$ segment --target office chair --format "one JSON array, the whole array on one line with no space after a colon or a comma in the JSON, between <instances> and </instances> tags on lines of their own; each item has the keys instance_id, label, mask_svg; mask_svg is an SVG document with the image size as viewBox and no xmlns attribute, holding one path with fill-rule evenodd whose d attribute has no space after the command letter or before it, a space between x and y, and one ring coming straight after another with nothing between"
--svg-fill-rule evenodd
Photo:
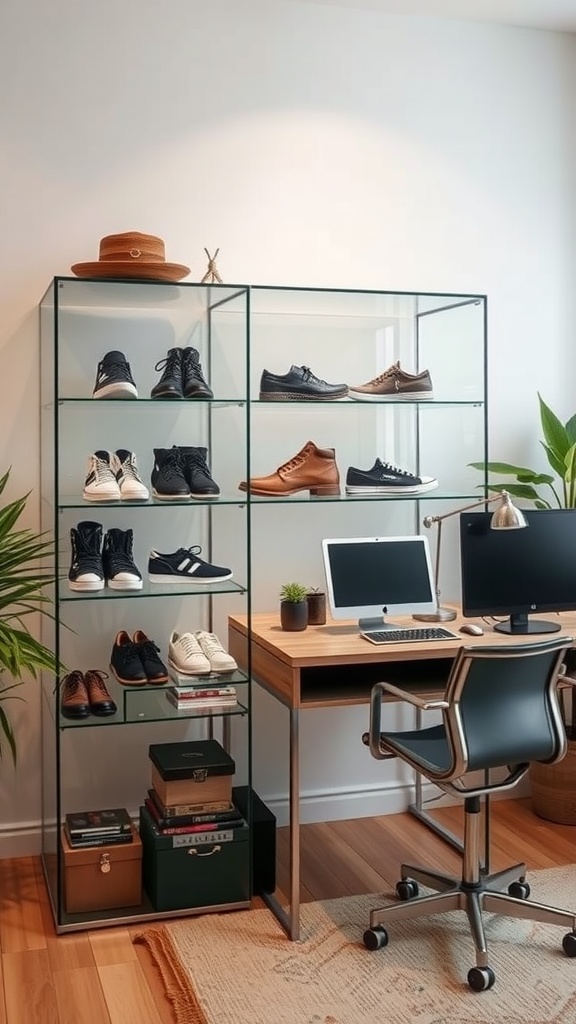
<instances>
[{"instance_id":1,"label":"office chair","mask_svg":"<svg viewBox=\"0 0 576 1024\"><path fill-rule=\"evenodd\" d=\"M363 934L364 944L370 950L378 950L389 943L385 924L458 909L466 912L476 951L476 965L468 973L468 983L476 992L492 988L496 976L489 965L482 910L570 927L563 939L563 949L568 956L576 957L576 914L527 900L530 894L523 862L491 875L482 871L480 855L480 816L482 796L516 786L534 760L553 764L566 754L567 742L559 705L558 682L574 685L575 681L561 675L563 657L573 639L562 637L553 641L490 647L468 647L460 649L451 669L443 700L423 700L387 682L376 683L371 692L370 729L363 739L376 759L398 757L446 792L464 796L464 833L462 875L459 880L426 868L403 864L395 892L402 903L372 910L369 929ZM442 723L415 731L381 732L382 699L389 693L417 708L442 712ZM432 895L418 896L418 882L437 891ZM505 776L499 781L493 778L493 769L505 769ZM482 772L481 782L476 784L471 772Z\"/></svg>"}]
</instances>

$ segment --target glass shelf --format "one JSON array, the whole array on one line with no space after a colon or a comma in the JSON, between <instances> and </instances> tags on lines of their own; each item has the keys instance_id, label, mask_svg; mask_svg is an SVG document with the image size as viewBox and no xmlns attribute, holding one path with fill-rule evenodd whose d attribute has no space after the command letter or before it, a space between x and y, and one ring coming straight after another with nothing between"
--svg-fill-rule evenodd
<instances>
[{"instance_id":1,"label":"glass shelf","mask_svg":"<svg viewBox=\"0 0 576 1024\"><path fill-rule=\"evenodd\" d=\"M142 590L126 590L122 591L105 588L99 591L78 592L67 589L67 577L60 577L60 587L59 600L64 602L73 601L100 601L130 599L129 600L146 598L224 594L230 594L235 593L242 594L246 593L246 587L229 580L218 583L201 585L178 582L171 584L152 584L144 580Z\"/></svg>"},{"instance_id":2,"label":"glass shelf","mask_svg":"<svg viewBox=\"0 0 576 1024\"><path fill-rule=\"evenodd\" d=\"M415 406L428 408L483 407L484 403L481 399L475 398L467 400L450 399L442 400L416 399L403 399L399 401L392 401L386 398L361 401L345 398L334 400L325 400L317 401L295 400L270 401L258 399L251 400L251 406L271 408L273 407L282 408L289 406L305 406L307 411L311 409L320 409L327 406L365 408L384 407L397 410L401 408Z\"/></svg>"},{"instance_id":3,"label":"glass shelf","mask_svg":"<svg viewBox=\"0 0 576 1024\"><path fill-rule=\"evenodd\" d=\"M419 494L394 493L390 494L350 495L345 494L322 496L312 496L305 492L286 497L252 495L249 502L254 505L270 504L274 505L291 504L360 503L377 501L386 503L402 501L406 502L411 501L469 501L480 500L479 493L449 493L442 491L429 491Z\"/></svg>"},{"instance_id":4,"label":"glass shelf","mask_svg":"<svg viewBox=\"0 0 576 1024\"><path fill-rule=\"evenodd\" d=\"M233 398L212 399L203 398L180 400L163 400L141 397L134 399L104 398L96 400L90 396L61 396L58 400L58 406L87 404L94 407L104 405L121 406L125 408L136 408L143 405L147 406L151 405L155 408L170 408L174 411L179 412L183 409L189 409L200 406L208 406L212 409L235 407L244 407L246 403L245 399ZM45 408L52 407L50 403Z\"/></svg>"},{"instance_id":5,"label":"glass shelf","mask_svg":"<svg viewBox=\"0 0 576 1024\"><path fill-rule=\"evenodd\" d=\"M89 502L80 495L64 494L60 495L58 509L77 508L96 513L100 508L126 509L131 510L142 508L163 508L168 507L183 508L207 506L214 509L220 506L226 506L230 505L242 507L247 503L247 498L241 491L237 494L222 494L217 498L192 498L184 500L175 500L157 499L152 497L144 501L136 501L117 500Z\"/></svg>"}]
</instances>

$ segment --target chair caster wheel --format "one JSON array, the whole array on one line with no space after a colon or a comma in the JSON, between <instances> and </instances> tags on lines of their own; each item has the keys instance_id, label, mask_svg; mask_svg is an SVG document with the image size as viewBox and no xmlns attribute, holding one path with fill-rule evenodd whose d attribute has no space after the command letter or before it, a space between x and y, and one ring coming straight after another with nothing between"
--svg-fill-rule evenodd
<instances>
[{"instance_id":1,"label":"chair caster wheel","mask_svg":"<svg viewBox=\"0 0 576 1024\"><path fill-rule=\"evenodd\" d=\"M376 927L366 930L363 936L363 941L366 948L371 951L376 951L384 947L388 944L388 933L382 926L376 926Z\"/></svg>"},{"instance_id":2,"label":"chair caster wheel","mask_svg":"<svg viewBox=\"0 0 576 1024\"><path fill-rule=\"evenodd\" d=\"M525 882L517 882L519 881L510 883L508 890L508 894L513 897L524 900L529 898L531 890L529 884Z\"/></svg>"},{"instance_id":3,"label":"chair caster wheel","mask_svg":"<svg viewBox=\"0 0 576 1024\"><path fill-rule=\"evenodd\" d=\"M404 901L410 900L418 896L419 892L419 888L417 882L412 880L401 880L396 885L396 894L399 900Z\"/></svg>"},{"instance_id":4,"label":"chair caster wheel","mask_svg":"<svg viewBox=\"0 0 576 1024\"><path fill-rule=\"evenodd\" d=\"M572 931L567 933L564 937L562 943L564 951L568 957L576 957L576 931Z\"/></svg>"},{"instance_id":5,"label":"chair caster wheel","mask_svg":"<svg viewBox=\"0 0 576 1024\"><path fill-rule=\"evenodd\" d=\"M467 980L471 989L478 992L488 990L494 985L495 979L494 971L488 966L484 967L476 967L469 970Z\"/></svg>"}]
</instances>

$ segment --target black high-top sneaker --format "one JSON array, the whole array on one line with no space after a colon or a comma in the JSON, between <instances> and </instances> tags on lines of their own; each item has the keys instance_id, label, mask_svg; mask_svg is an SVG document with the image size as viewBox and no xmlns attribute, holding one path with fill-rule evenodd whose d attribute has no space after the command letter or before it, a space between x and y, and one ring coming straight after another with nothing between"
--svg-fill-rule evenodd
<instances>
[{"instance_id":1,"label":"black high-top sneaker","mask_svg":"<svg viewBox=\"0 0 576 1024\"><path fill-rule=\"evenodd\" d=\"M211 389L204 378L200 363L198 351L192 347L187 347L182 352L182 385L184 398L213 398L213 393Z\"/></svg>"},{"instance_id":2,"label":"black high-top sneaker","mask_svg":"<svg viewBox=\"0 0 576 1024\"><path fill-rule=\"evenodd\" d=\"M111 351L106 353L98 365L96 380L92 397L96 399L124 399L129 398L133 399L138 397L137 389L131 371L130 366L124 354L119 351Z\"/></svg>"},{"instance_id":3,"label":"black high-top sneaker","mask_svg":"<svg viewBox=\"0 0 576 1024\"><path fill-rule=\"evenodd\" d=\"M142 576L134 562L133 555L133 530L129 529L124 531L116 528L108 529L104 539L102 558L104 572L107 586L111 589L120 590L142 590Z\"/></svg>"},{"instance_id":4,"label":"black high-top sneaker","mask_svg":"<svg viewBox=\"0 0 576 1024\"><path fill-rule=\"evenodd\" d=\"M71 528L70 533L72 552L71 566L68 575L68 584L70 589L74 591L97 591L104 588L104 573L102 561L102 526L98 522L84 521L77 524L77 528Z\"/></svg>"},{"instance_id":5,"label":"black high-top sneaker","mask_svg":"<svg viewBox=\"0 0 576 1024\"><path fill-rule=\"evenodd\" d=\"M175 347L168 350L166 358L156 363L155 371L163 370L161 378L151 391L151 399L183 399L182 349Z\"/></svg>"},{"instance_id":6,"label":"black high-top sneaker","mask_svg":"<svg viewBox=\"0 0 576 1024\"><path fill-rule=\"evenodd\" d=\"M190 489L185 477L180 453L177 447L170 449L154 449L154 464L151 476L152 492L154 497L161 500L187 500L191 498Z\"/></svg>"},{"instance_id":7,"label":"black high-top sneaker","mask_svg":"<svg viewBox=\"0 0 576 1024\"><path fill-rule=\"evenodd\" d=\"M212 478L207 461L207 448L203 447L183 446L177 446L181 456L183 469L186 481L189 487L192 498L218 498L221 490Z\"/></svg>"}]
</instances>

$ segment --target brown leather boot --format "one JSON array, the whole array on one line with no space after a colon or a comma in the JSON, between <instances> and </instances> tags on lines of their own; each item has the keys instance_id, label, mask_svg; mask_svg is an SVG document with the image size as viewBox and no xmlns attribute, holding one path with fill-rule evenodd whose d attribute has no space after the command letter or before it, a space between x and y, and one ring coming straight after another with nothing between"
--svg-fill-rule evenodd
<instances>
[{"instance_id":1,"label":"brown leather boot","mask_svg":"<svg viewBox=\"0 0 576 1024\"><path fill-rule=\"evenodd\" d=\"M340 495L340 479L333 448L323 449L318 447L310 440L297 454L277 469L275 473L259 478L252 478L248 482L242 481L239 485L239 489L255 495L270 496L282 496L291 495L303 490L309 490L311 495L318 496Z\"/></svg>"},{"instance_id":2,"label":"brown leather boot","mask_svg":"<svg viewBox=\"0 0 576 1024\"><path fill-rule=\"evenodd\" d=\"M72 719L78 719L88 717L90 714L89 700L83 674L80 670L73 670L61 680L61 712L64 717Z\"/></svg>"}]
</instances>

